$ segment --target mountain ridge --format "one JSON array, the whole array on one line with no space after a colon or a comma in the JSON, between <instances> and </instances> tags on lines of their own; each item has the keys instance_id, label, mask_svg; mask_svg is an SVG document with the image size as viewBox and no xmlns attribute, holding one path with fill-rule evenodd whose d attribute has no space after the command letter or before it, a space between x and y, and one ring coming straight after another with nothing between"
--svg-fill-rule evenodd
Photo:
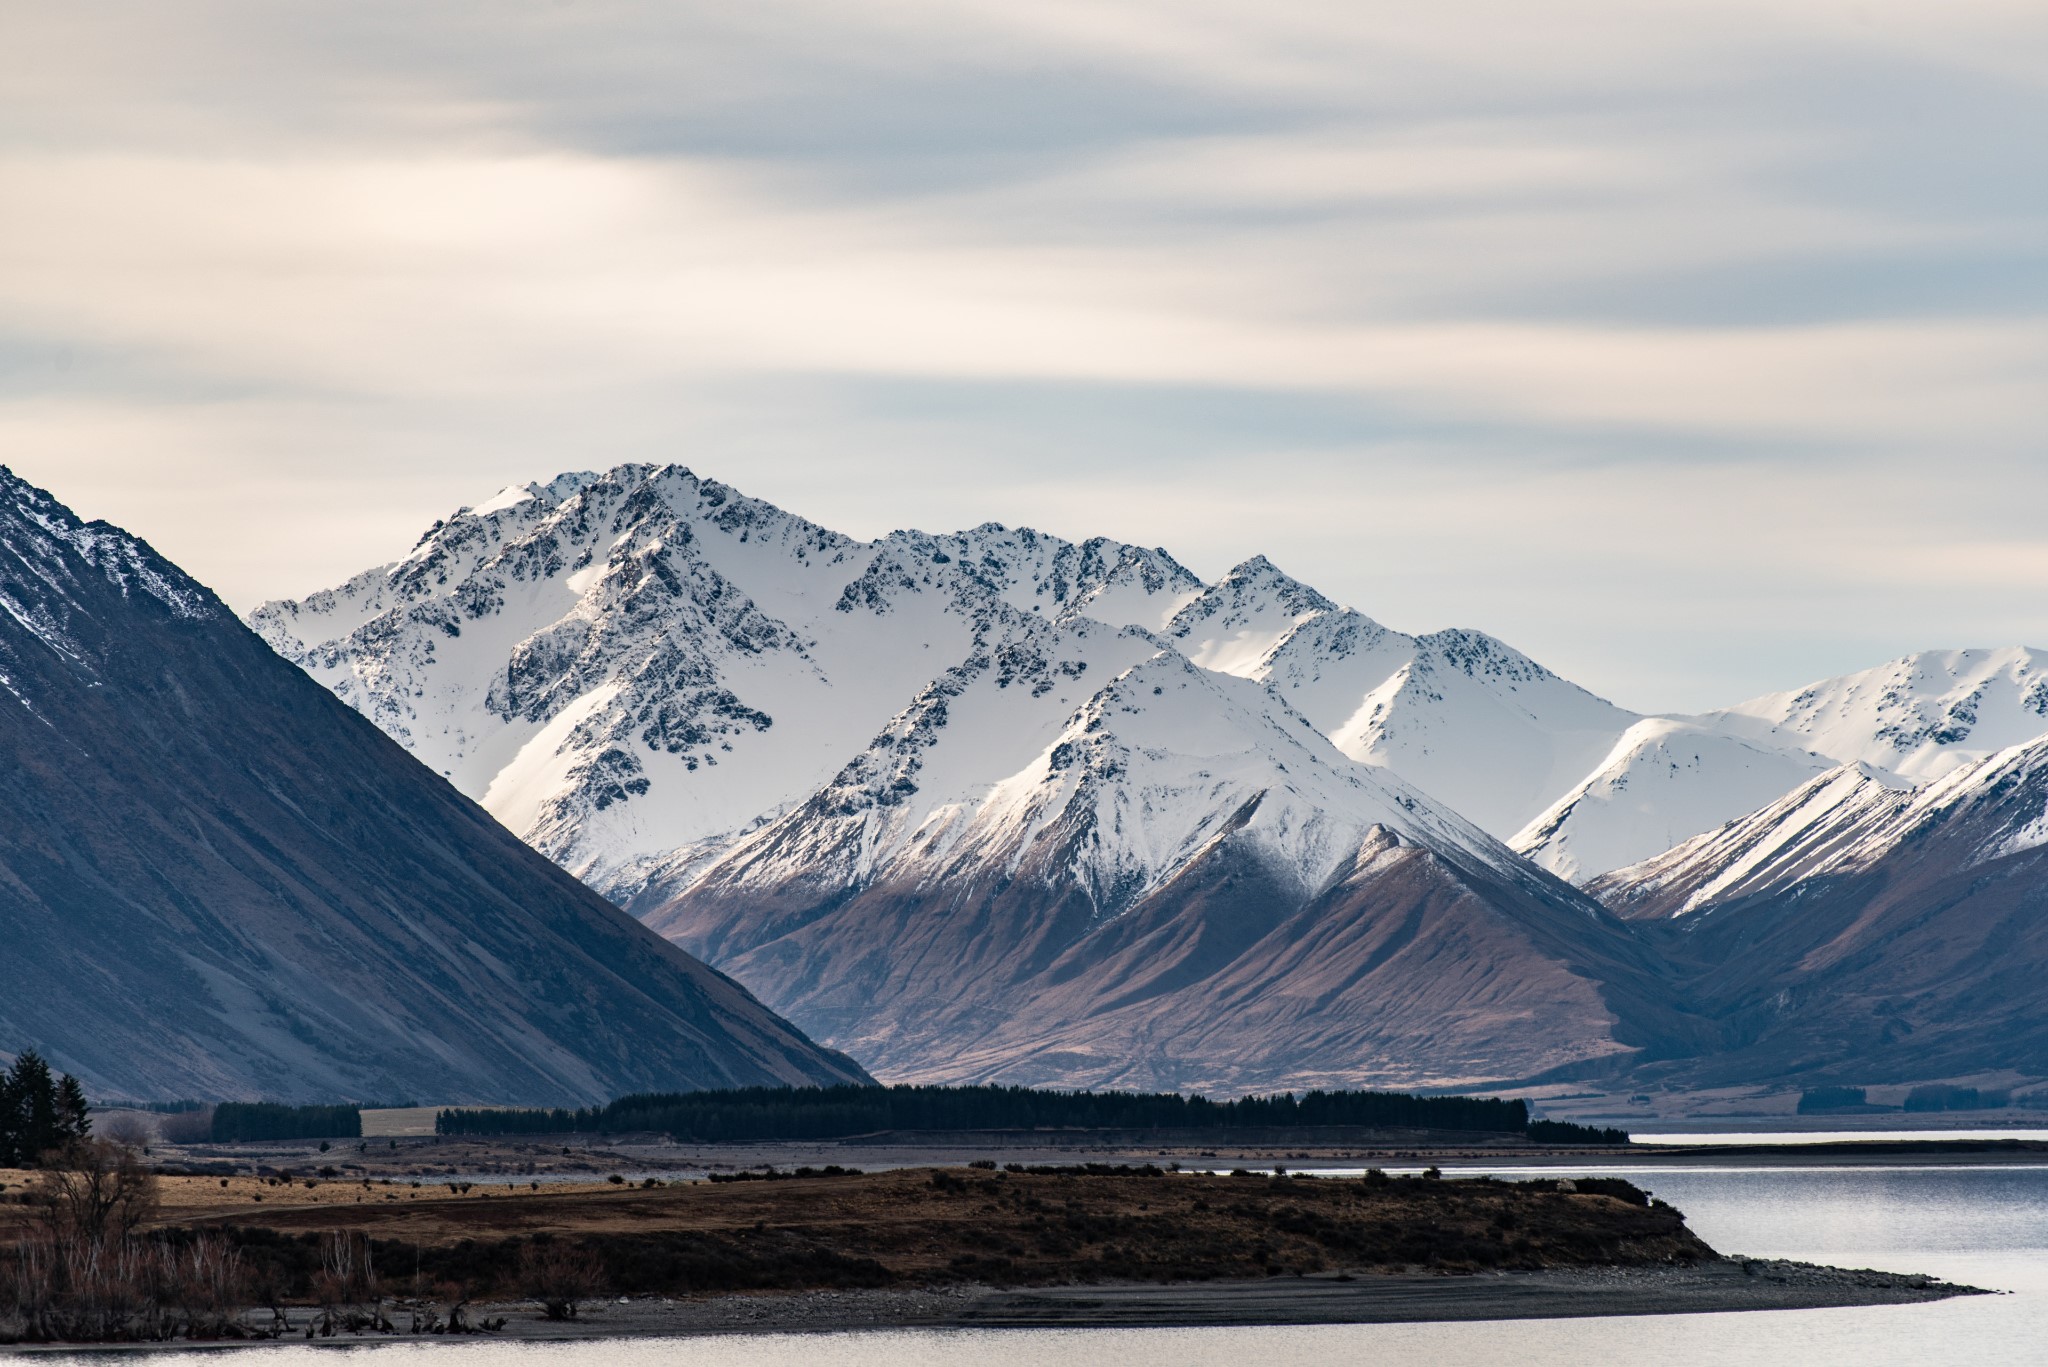
<instances>
[{"instance_id":1,"label":"mountain ridge","mask_svg":"<svg viewBox=\"0 0 2048 1367\"><path fill-rule=\"evenodd\" d=\"M266 638L434 764L532 843L689 948L728 966L821 1036L870 1053L891 1076L1022 1077L1058 1083L1256 1086L1347 1076L1421 1086L1634 1065L1719 1048L1680 980L1706 970L1617 894L1611 875L1745 822L1850 759L1881 783L1925 783L2038 720L2048 698L2029 651L1932 652L1701 715L1644 716L1610 704L1483 632L1399 633L1251 556L1207 584L1165 552L1098 537L1082 543L998 523L856 541L677 466L633 465L518 487L441 522L407 557L325 593L251 614ZM1347 983L1324 1041L1350 1064L1302 1051L1281 1063L1280 1039L1316 1033L1308 1016L1254 1027L1229 981L1278 1002L1326 968ZM1546 982L1565 1015L1487 995L1486 974ZM1368 928L1391 924L1440 953L1450 990ZM1344 949L1329 966L1305 963L1267 935L1280 926ZM1455 1026L1382 1034L1404 992ZM1208 702L1168 727L1178 680L1194 680ZM951 925L977 926L1016 961L993 958ZM1561 876L1616 904L1626 925ZM1489 1048L1514 1064L1477 1069Z\"/></svg>"},{"instance_id":2,"label":"mountain ridge","mask_svg":"<svg viewBox=\"0 0 2048 1367\"><path fill-rule=\"evenodd\" d=\"M11 779L0 794L0 918L15 980L34 987L0 997L0 1035L35 1044L98 1091L125 1096L314 1099L422 1094L483 1101L586 1101L641 1087L861 1078L857 1064L815 1046L732 982L650 934L522 844L363 719L263 645L212 593L121 529L79 519L53 497L0 467L0 744Z\"/></svg>"},{"instance_id":3,"label":"mountain ridge","mask_svg":"<svg viewBox=\"0 0 2048 1367\"><path fill-rule=\"evenodd\" d=\"M1778 1078L1850 1082L1969 1078L1990 1086L2037 1083L2048 1069L2048 1019L2036 990L2048 963L2048 738L1996 752L1913 790L1887 772L1859 763L1832 770L1754 815L1594 884L1610 906L1650 932L1687 978L1692 1001L1722 1030L1723 1048L1668 1069L1688 1086Z\"/></svg>"}]
</instances>

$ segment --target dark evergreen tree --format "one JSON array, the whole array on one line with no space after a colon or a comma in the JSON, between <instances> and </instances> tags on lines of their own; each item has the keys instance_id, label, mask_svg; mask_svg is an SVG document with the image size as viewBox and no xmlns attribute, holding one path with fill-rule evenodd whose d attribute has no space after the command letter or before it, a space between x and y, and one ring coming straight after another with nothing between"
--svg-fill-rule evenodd
<instances>
[{"instance_id":1,"label":"dark evergreen tree","mask_svg":"<svg viewBox=\"0 0 2048 1367\"><path fill-rule=\"evenodd\" d=\"M19 1147L20 1125L20 1103L14 1085L12 1072L0 1072L0 1168L21 1166Z\"/></svg>"},{"instance_id":2,"label":"dark evergreen tree","mask_svg":"<svg viewBox=\"0 0 2048 1367\"><path fill-rule=\"evenodd\" d=\"M307 1138L324 1139L361 1137L360 1109L352 1105L300 1105L260 1103L220 1103L213 1110L211 1139L215 1142Z\"/></svg>"},{"instance_id":3,"label":"dark evergreen tree","mask_svg":"<svg viewBox=\"0 0 2048 1367\"><path fill-rule=\"evenodd\" d=\"M75 1077L67 1073L60 1078L56 1086L55 1103L61 1144L79 1142L89 1137L91 1130L89 1106L81 1085Z\"/></svg>"},{"instance_id":4,"label":"dark evergreen tree","mask_svg":"<svg viewBox=\"0 0 2048 1367\"><path fill-rule=\"evenodd\" d=\"M0 1085L0 1160L16 1166L33 1166L45 1153L62 1146L66 1139L60 1117L57 1085L45 1060L33 1049L22 1051Z\"/></svg>"}]
</instances>

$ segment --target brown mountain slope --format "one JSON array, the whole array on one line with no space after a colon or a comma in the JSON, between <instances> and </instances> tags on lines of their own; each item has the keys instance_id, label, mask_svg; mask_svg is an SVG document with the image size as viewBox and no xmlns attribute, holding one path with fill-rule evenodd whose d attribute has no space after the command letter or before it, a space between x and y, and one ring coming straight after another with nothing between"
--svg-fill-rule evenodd
<instances>
[{"instance_id":1,"label":"brown mountain slope","mask_svg":"<svg viewBox=\"0 0 2048 1367\"><path fill-rule=\"evenodd\" d=\"M2048 849L2037 843L2048 811L2048 742L1992 756L1916 794L1895 792L1845 769L1748 820L1602 882L1598 889L1651 934L1688 979L1692 997L1722 1033L1721 1051L1667 1070L1682 1082L1839 1081L1854 1085L1983 1077L2017 1081L2048 1079Z\"/></svg>"},{"instance_id":2,"label":"brown mountain slope","mask_svg":"<svg viewBox=\"0 0 2048 1367\"><path fill-rule=\"evenodd\" d=\"M1245 838L1226 838L1123 914L1104 919L1058 870L1063 854L1052 841L1014 874L937 885L885 879L841 897L771 902L702 884L652 915L650 923L685 946L710 951L813 1033L866 1059L877 1074L940 1081L1236 1092L1322 1086L1452 1086L1616 1066L1689 1037L1691 1021L1665 1004L1655 965L1623 927L1560 885L1498 881L1380 829L1341 875L1306 897Z\"/></svg>"}]
</instances>

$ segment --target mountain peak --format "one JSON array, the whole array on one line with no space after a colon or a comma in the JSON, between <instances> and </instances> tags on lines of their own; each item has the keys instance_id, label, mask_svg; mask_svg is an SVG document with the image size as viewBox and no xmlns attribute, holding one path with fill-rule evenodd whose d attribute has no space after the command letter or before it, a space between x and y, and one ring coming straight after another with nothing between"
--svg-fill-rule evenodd
<instances>
[{"instance_id":1,"label":"mountain peak","mask_svg":"<svg viewBox=\"0 0 2048 1367\"><path fill-rule=\"evenodd\" d=\"M1868 669L1753 699L1698 718L1719 730L1752 738L1785 737L1838 761L1860 760L1918 780L1930 779L2007 747L2027 742L2048 730L2048 654L2026 647L2010 647L1916 652Z\"/></svg>"},{"instance_id":2,"label":"mountain peak","mask_svg":"<svg viewBox=\"0 0 2048 1367\"><path fill-rule=\"evenodd\" d=\"M331 1099L395 1096L426 1080L448 1099L559 1105L649 1088L863 1081L859 1068L814 1046L735 985L646 931L527 846L252 635L196 583L119 528L84 522L42 491L0 472L0 686L25 705L0 707L0 751L9 757L0 810L9 851L0 885L0 932L12 978L34 988L0 993L0 1039L41 1041L100 1096Z\"/></svg>"},{"instance_id":3,"label":"mountain peak","mask_svg":"<svg viewBox=\"0 0 2048 1367\"><path fill-rule=\"evenodd\" d=\"M1391 632L1254 556L1210 586L1166 552L1097 536L1078 542L992 520L949 534L906 530L858 543L677 465L629 464L520 486L495 512L443 522L406 561L297 602L266 604L250 618L267 639L554 857L606 887L672 861L677 851L758 827L829 783L911 699L960 664L997 650L1022 659L1054 640L1019 623L1066 629L1087 619L1151 634L1201 667L1266 684L1353 759L1390 766L1506 837L1581 776L1631 720L1487 637L1457 631L1420 639ZM1054 695L1082 696L1057 678Z\"/></svg>"},{"instance_id":4,"label":"mountain peak","mask_svg":"<svg viewBox=\"0 0 2048 1367\"><path fill-rule=\"evenodd\" d=\"M1336 610L1336 604L1311 587L1287 574L1263 554L1256 554L1232 567L1218 583L1218 589L1257 589L1274 593L1289 610L1299 614Z\"/></svg>"},{"instance_id":5,"label":"mountain peak","mask_svg":"<svg viewBox=\"0 0 2048 1367\"><path fill-rule=\"evenodd\" d=\"M86 522L46 491L17 476L9 467L0 466L0 546L20 573L0 583L0 605L58 650L74 654L78 644L66 623L75 616L100 612L100 598L80 582L81 571L89 571L117 588L124 599L145 599L179 619L206 621L232 616L216 596L157 553L147 542L105 521Z\"/></svg>"}]
</instances>

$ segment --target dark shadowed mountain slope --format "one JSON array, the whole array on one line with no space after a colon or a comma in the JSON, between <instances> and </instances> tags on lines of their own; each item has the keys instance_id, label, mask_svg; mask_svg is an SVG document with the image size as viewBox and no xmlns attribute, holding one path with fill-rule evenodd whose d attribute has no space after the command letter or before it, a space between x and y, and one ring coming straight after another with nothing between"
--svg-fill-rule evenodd
<instances>
[{"instance_id":1,"label":"dark shadowed mountain slope","mask_svg":"<svg viewBox=\"0 0 2048 1367\"><path fill-rule=\"evenodd\" d=\"M36 1045L102 1095L467 1100L536 1103L587 1101L637 1089L860 1080L858 1066L813 1044L736 985L642 928L532 850L247 630L214 596L132 537L103 523L84 524L49 496L0 469L0 1046Z\"/></svg>"},{"instance_id":2,"label":"dark shadowed mountain slope","mask_svg":"<svg viewBox=\"0 0 2048 1367\"><path fill-rule=\"evenodd\" d=\"M1686 1081L1838 1080L1854 1084L1977 1078L2018 1083L2048 1075L2048 742L2034 742L1981 759L1916 791L1855 764L1821 776L1769 807L1644 863L1597 879L1593 890L1658 938L1689 980L1695 1001L1724 1030L1724 1051L1674 1070Z\"/></svg>"}]
</instances>

